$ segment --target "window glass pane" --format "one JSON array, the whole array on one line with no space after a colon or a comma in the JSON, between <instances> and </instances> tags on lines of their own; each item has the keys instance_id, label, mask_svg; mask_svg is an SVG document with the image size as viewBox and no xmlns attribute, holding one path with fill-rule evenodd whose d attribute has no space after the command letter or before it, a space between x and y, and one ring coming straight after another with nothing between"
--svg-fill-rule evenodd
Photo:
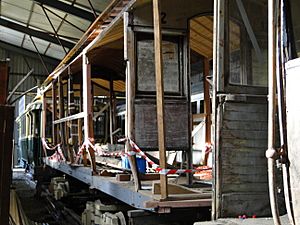
<instances>
[{"instance_id":1,"label":"window glass pane","mask_svg":"<svg viewBox=\"0 0 300 225\"><path fill-rule=\"evenodd\" d=\"M240 32L240 26L236 23L232 21L230 21L229 26L229 31L230 37L229 48L230 54L229 52L230 64L230 68L229 66L230 72L230 82L234 84L242 84L241 73L241 60L240 62L241 56L240 37L241 37Z\"/></svg>"},{"instance_id":2,"label":"window glass pane","mask_svg":"<svg viewBox=\"0 0 300 225\"><path fill-rule=\"evenodd\" d=\"M190 76L191 86L191 94L194 95L196 94L203 93L204 89L203 84L203 57L201 56L196 52L192 50L191 49L190 56L190 70L191 78Z\"/></svg>"},{"instance_id":3,"label":"window glass pane","mask_svg":"<svg viewBox=\"0 0 300 225\"><path fill-rule=\"evenodd\" d=\"M147 92L152 92L156 91L155 78L154 46L153 35L149 36L140 34L138 37L137 46L137 87L138 91ZM164 82L164 88L165 92L176 93L180 92L180 58L179 38L175 37L164 37L162 43L163 64Z\"/></svg>"},{"instance_id":4,"label":"window glass pane","mask_svg":"<svg viewBox=\"0 0 300 225\"><path fill-rule=\"evenodd\" d=\"M236 0L229 0L229 16L228 31L229 45L228 49L229 53L229 83L238 85L261 86L267 86L267 30L267 1L265 0L256 1Z\"/></svg>"}]
</instances>

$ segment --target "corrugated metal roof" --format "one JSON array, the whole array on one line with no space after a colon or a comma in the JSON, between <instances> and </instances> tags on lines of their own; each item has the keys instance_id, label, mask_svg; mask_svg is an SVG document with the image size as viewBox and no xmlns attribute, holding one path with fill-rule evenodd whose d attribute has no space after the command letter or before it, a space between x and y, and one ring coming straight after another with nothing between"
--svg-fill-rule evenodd
<instances>
[{"instance_id":1,"label":"corrugated metal roof","mask_svg":"<svg viewBox=\"0 0 300 225\"><path fill-rule=\"evenodd\" d=\"M54 1L26 0L0 0L0 41L8 43L27 49L34 51L39 51L40 54L52 57L58 59L62 59L69 50L80 38L90 25L93 18L91 20L85 19L77 14L78 15L72 15L73 11L60 6L64 4L82 12L91 14L96 13L95 18L112 1L110 0L90 0L91 6L87 0L58 0ZM25 30L28 30L41 32L53 39L54 39L53 43L41 37L36 36L32 33L28 34ZM55 41L55 32L57 32L61 40L67 42L70 46L65 46L65 50L58 43L54 43ZM34 46L29 36L32 36L37 49ZM50 18L51 23L48 21L47 16ZM18 30L15 26L19 26ZM55 30L52 29L52 24Z\"/></svg>"}]
</instances>

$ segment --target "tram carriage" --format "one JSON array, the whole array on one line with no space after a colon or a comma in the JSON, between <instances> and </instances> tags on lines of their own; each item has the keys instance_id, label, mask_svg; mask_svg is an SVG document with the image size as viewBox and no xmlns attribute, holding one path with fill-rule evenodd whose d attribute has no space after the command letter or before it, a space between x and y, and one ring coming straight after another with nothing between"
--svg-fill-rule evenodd
<instances>
[{"instance_id":1,"label":"tram carriage","mask_svg":"<svg viewBox=\"0 0 300 225\"><path fill-rule=\"evenodd\" d=\"M213 219L239 216L242 209L247 209L247 215L267 216L271 214L268 190L268 165L264 154L268 146L268 31L268 1L222 0L209 1L205 0L168 0L160 1L160 6L152 5L152 1L126 0L114 0L110 5L98 18L75 47L67 55L53 73L51 73L42 86L43 101L41 137L47 150L46 139L51 140L53 146L58 146L55 168L80 180L124 202L137 208L160 213L169 213L173 210L186 208L197 209L211 209ZM121 182L99 176L100 159L96 147L103 143L109 143L107 154L121 154L126 156L129 162L135 186L128 186ZM195 181L193 174L211 168L206 166L195 169L193 157L201 157L192 151L192 145L201 139L202 151L211 152L210 156L212 171L209 182ZM149 169L159 174L158 180L149 186L149 181L142 180L134 153L139 153L147 161ZM173 174L184 173L184 182L176 185L176 194L170 182L173 178L169 171ZM294 42L290 41L299 53L299 27L294 24ZM200 138L191 138L194 128L198 128L200 123L204 124ZM296 18L295 8L300 9L297 0L291 0L292 18ZM173 159L171 164L166 163L171 151L179 152L180 157ZM53 158L48 153L42 157L48 166L53 166ZM199 184L209 184L209 192L203 192ZM286 20L280 25L284 28L288 25L284 8L281 13ZM123 146L117 141L122 135L125 142ZM207 165L207 153L201 161ZM188 186L191 196L184 191ZM292 31L292 27L289 28L280 32ZM117 113L117 107L124 109ZM273 188L281 186L278 182ZM283 206L283 201L279 201L279 205ZM276 13L281 11L276 6Z\"/></svg>"},{"instance_id":2,"label":"tram carriage","mask_svg":"<svg viewBox=\"0 0 300 225\"><path fill-rule=\"evenodd\" d=\"M26 106L26 110L16 118L16 123L18 124L19 138L19 142L18 144L19 148L18 157L19 165L23 166L28 168L41 165L42 161L42 155L41 148L42 150L41 141L41 120L42 104L41 100L36 100Z\"/></svg>"}]
</instances>

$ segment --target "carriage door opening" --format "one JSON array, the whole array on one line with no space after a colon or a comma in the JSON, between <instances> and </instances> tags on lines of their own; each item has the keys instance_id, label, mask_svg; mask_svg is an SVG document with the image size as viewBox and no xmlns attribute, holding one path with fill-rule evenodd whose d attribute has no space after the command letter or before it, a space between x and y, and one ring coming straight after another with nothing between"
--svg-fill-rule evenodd
<instances>
[{"instance_id":1,"label":"carriage door opening","mask_svg":"<svg viewBox=\"0 0 300 225\"><path fill-rule=\"evenodd\" d=\"M212 167L212 155L210 146L211 144L211 114L212 68L213 46L213 17L210 15L200 15L202 16L197 16L191 19L189 24L190 64L190 77L192 124L191 139L192 137L193 164L196 165ZM196 173L194 176L197 180L204 181L211 183L212 178L211 173L203 172Z\"/></svg>"}]
</instances>

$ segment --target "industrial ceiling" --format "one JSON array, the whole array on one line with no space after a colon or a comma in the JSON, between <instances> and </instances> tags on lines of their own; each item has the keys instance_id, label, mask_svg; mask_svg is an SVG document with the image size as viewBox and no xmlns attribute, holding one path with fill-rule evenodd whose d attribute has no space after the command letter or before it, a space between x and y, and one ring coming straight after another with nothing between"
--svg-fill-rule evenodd
<instances>
[{"instance_id":1,"label":"industrial ceiling","mask_svg":"<svg viewBox=\"0 0 300 225\"><path fill-rule=\"evenodd\" d=\"M60 60L64 57L69 50L73 47L90 25L96 18L106 7L112 0L26 0L0 0L0 42L7 43L18 47L27 49L35 52L41 56L46 56Z\"/></svg>"}]
</instances>

